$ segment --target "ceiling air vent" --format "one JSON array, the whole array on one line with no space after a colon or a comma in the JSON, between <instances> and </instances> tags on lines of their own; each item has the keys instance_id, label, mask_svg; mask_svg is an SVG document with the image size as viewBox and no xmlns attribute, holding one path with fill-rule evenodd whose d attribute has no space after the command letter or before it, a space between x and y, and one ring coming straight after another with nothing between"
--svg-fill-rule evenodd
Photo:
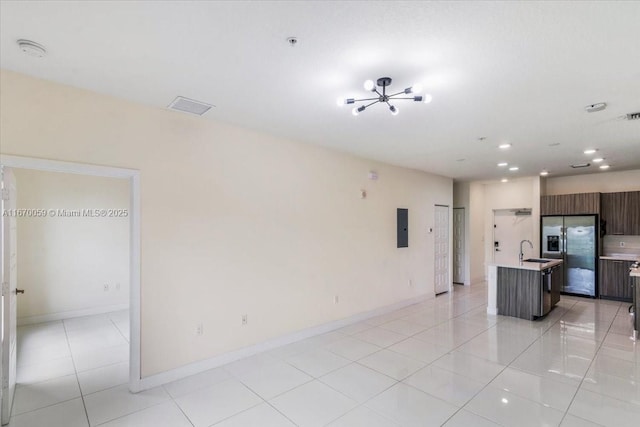
<instances>
[{"instance_id":1,"label":"ceiling air vent","mask_svg":"<svg viewBox=\"0 0 640 427\"><path fill-rule=\"evenodd\" d=\"M637 112L633 113L629 113L626 115L626 119L629 120L639 120L640 118L640 112Z\"/></svg>"},{"instance_id":2,"label":"ceiling air vent","mask_svg":"<svg viewBox=\"0 0 640 427\"><path fill-rule=\"evenodd\" d=\"M197 115L201 116L214 106L212 105L180 96L177 96L173 102L169 104L168 108L174 110Z\"/></svg>"},{"instance_id":3,"label":"ceiling air vent","mask_svg":"<svg viewBox=\"0 0 640 427\"><path fill-rule=\"evenodd\" d=\"M581 164L574 164L570 166L573 168L582 168L589 167L590 165L590 163L585 163Z\"/></svg>"}]
</instances>

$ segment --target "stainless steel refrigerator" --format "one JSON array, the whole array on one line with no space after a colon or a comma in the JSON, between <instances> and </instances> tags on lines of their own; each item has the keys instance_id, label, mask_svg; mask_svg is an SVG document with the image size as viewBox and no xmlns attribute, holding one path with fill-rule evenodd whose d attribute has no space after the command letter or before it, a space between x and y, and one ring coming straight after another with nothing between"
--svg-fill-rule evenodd
<instances>
[{"instance_id":1,"label":"stainless steel refrigerator","mask_svg":"<svg viewBox=\"0 0 640 427\"><path fill-rule=\"evenodd\" d=\"M541 254L543 258L563 259L564 279L562 293L595 297L596 292L598 249L598 242L597 215L570 215L568 216L542 216L541 223Z\"/></svg>"}]
</instances>

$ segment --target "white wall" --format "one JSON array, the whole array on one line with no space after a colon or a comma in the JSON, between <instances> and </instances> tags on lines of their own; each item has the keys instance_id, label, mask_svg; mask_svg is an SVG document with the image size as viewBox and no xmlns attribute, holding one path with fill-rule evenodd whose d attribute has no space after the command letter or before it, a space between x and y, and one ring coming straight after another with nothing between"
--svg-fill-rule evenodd
<instances>
[{"instance_id":1,"label":"white wall","mask_svg":"<svg viewBox=\"0 0 640 427\"><path fill-rule=\"evenodd\" d=\"M18 287L26 291L18 299L18 315L20 323L36 322L70 317L81 314L104 312L128 306L129 296L129 218L120 216L101 217L81 216L67 216L86 209L100 209L129 210L129 189L127 180L15 169L17 188L17 209L47 211L47 216L22 216L17 219L18 271ZM104 285L108 285L110 290L104 291Z\"/></svg>"},{"instance_id":2,"label":"white wall","mask_svg":"<svg viewBox=\"0 0 640 427\"><path fill-rule=\"evenodd\" d=\"M141 285L142 373L144 377L279 336L421 295L433 297L433 238L426 229L433 224L434 204L452 205L452 179L400 168L301 143L289 141L210 120L144 106L32 78L4 70L0 75L0 134L2 153L130 168L141 170ZM409 208L409 249L396 249L396 211L397 207ZM369 181L366 174L373 169L379 173L379 181ZM194 334L197 323L204 325L204 336ZM241 315L248 314L249 324L241 326ZM360 199L360 189L367 189L367 199ZM340 304L333 304L335 294L340 296Z\"/></svg>"},{"instance_id":3,"label":"white wall","mask_svg":"<svg viewBox=\"0 0 640 427\"><path fill-rule=\"evenodd\" d=\"M544 195L552 195L596 192L611 192L634 191L640 190L640 169L635 170L607 172L545 179L546 189Z\"/></svg>"}]
</instances>

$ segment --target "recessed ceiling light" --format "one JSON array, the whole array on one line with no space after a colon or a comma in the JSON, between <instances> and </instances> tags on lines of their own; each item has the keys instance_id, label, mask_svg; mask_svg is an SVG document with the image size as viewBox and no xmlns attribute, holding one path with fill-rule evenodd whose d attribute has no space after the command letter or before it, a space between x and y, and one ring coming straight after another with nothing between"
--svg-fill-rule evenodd
<instances>
[{"instance_id":1,"label":"recessed ceiling light","mask_svg":"<svg viewBox=\"0 0 640 427\"><path fill-rule=\"evenodd\" d=\"M548 171L544 170L540 172L540 175L542 176L546 176L550 173Z\"/></svg>"},{"instance_id":2,"label":"recessed ceiling light","mask_svg":"<svg viewBox=\"0 0 640 427\"><path fill-rule=\"evenodd\" d=\"M593 161L595 163L599 163L603 161L605 159L603 158L594 158Z\"/></svg>"},{"instance_id":3,"label":"recessed ceiling light","mask_svg":"<svg viewBox=\"0 0 640 427\"><path fill-rule=\"evenodd\" d=\"M497 166L500 167L504 167L508 165L508 163L506 162L500 162L502 163L498 163Z\"/></svg>"},{"instance_id":4,"label":"recessed ceiling light","mask_svg":"<svg viewBox=\"0 0 640 427\"><path fill-rule=\"evenodd\" d=\"M610 166L605 164L606 165L602 165L598 167L601 169L606 169L610 168Z\"/></svg>"},{"instance_id":5,"label":"recessed ceiling light","mask_svg":"<svg viewBox=\"0 0 640 427\"><path fill-rule=\"evenodd\" d=\"M515 171L519 170L519 167L515 166L511 167L508 169L511 171Z\"/></svg>"},{"instance_id":6,"label":"recessed ceiling light","mask_svg":"<svg viewBox=\"0 0 640 427\"><path fill-rule=\"evenodd\" d=\"M584 149L584 154L593 154L597 152L597 149L586 149L585 151Z\"/></svg>"},{"instance_id":7,"label":"recessed ceiling light","mask_svg":"<svg viewBox=\"0 0 640 427\"><path fill-rule=\"evenodd\" d=\"M500 182L504 183L508 182L508 179L504 178L500 180L502 181Z\"/></svg>"},{"instance_id":8,"label":"recessed ceiling light","mask_svg":"<svg viewBox=\"0 0 640 427\"><path fill-rule=\"evenodd\" d=\"M509 143L506 143L499 145L498 148L503 149L507 149L511 147L511 144Z\"/></svg>"}]
</instances>

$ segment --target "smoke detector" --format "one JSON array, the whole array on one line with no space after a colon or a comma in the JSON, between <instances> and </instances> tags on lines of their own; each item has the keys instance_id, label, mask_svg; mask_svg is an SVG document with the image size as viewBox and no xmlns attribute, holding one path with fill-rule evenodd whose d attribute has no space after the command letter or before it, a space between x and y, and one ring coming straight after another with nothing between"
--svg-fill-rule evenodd
<instances>
[{"instance_id":1,"label":"smoke detector","mask_svg":"<svg viewBox=\"0 0 640 427\"><path fill-rule=\"evenodd\" d=\"M586 112L590 113L595 112L601 111L605 109L607 105L605 102L600 102L602 103L597 103L589 105L585 107Z\"/></svg>"},{"instance_id":2,"label":"smoke detector","mask_svg":"<svg viewBox=\"0 0 640 427\"><path fill-rule=\"evenodd\" d=\"M28 40L24 39L20 39L16 41L16 42L24 54L31 56L40 58L46 56L47 51L43 46L35 42Z\"/></svg>"},{"instance_id":3,"label":"smoke detector","mask_svg":"<svg viewBox=\"0 0 640 427\"><path fill-rule=\"evenodd\" d=\"M184 97L178 95L168 106L168 108L174 110L187 113L201 116L214 106L209 104Z\"/></svg>"}]
</instances>

